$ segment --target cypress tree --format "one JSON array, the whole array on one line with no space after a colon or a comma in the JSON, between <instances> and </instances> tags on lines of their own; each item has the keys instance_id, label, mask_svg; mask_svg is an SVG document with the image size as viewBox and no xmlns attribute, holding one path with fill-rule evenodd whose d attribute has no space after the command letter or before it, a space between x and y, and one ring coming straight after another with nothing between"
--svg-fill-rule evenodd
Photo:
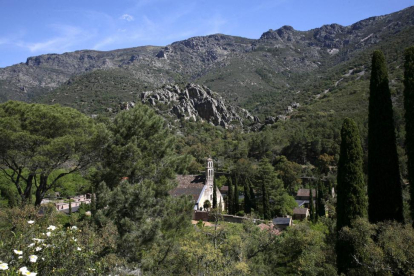
<instances>
[{"instance_id":1,"label":"cypress tree","mask_svg":"<svg viewBox=\"0 0 414 276\"><path fill-rule=\"evenodd\" d=\"M96 201L94 188L92 188L91 195L91 214L93 217L96 213Z\"/></svg>"},{"instance_id":2,"label":"cypress tree","mask_svg":"<svg viewBox=\"0 0 414 276\"><path fill-rule=\"evenodd\" d=\"M232 182L232 178L230 177L228 177L228 188L227 205L228 213L230 214L234 214L234 194Z\"/></svg>"},{"instance_id":3,"label":"cypress tree","mask_svg":"<svg viewBox=\"0 0 414 276\"><path fill-rule=\"evenodd\" d=\"M249 179L248 181L249 181L250 192L251 206L252 209L256 209L256 202L254 190L252 183Z\"/></svg>"},{"instance_id":4,"label":"cypress tree","mask_svg":"<svg viewBox=\"0 0 414 276\"><path fill-rule=\"evenodd\" d=\"M239 195L237 179L236 180L234 184L234 200L233 213L236 214L239 210Z\"/></svg>"},{"instance_id":5,"label":"cypress tree","mask_svg":"<svg viewBox=\"0 0 414 276\"><path fill-rule=\"evenodd\" d=\"M341 137L340 156L338 164L337 183L337 229L338 233L344 226L351 226L351 221L359 217L366 217L367 213L367 204L366 187L364 179L363 166L363 155L358 128L356 124L353 120L346 118L341 129ZM348 243L338 239L336 247L338 268L338 274L345 273L347 268L352 267L353 260L352 256L353 250Z\"/></svg>"},{"instance_id":6,"label":"cypress tree","mask_svg":"<svg viewBox=\"0 0 414 276\"><path fill-rule=\"evenodd\" d=\"M269 192L268 190L277 178L273 167L269 162L269 160L265 158L261 160L259 170L259 174L258 176L260 185L261 185L262 196L262 200L263 214L264 219L271 219L271 212L269 204Z\"/></svg>"},{"instance_id":7,"label":"cypress tree","mask_svg":"<svg viewBox=\"0 0 414 276\"><path fill-rule=\"evenodd\" d=\"M269 205L269 194L267 190L268 188L266 184L267 183L262 183L262 191L263 203L262 201L263 207L263 211L264 219L271 219L271 217Z\"/></svg>"},{"instance_id":8,"label":"cypress tree","mask_svg":"<svg viewBox=\"0 0 414 276\"><path fill-rule=\"evenodd\" d=\"M405 50L404 77L404 104L405 112L406 134L406 149L408 160L407 164L408 176L410 187L411 202L410 206L411 216L414 222L414 47L411 47Z\"/></svg>"},{"instance_id":9,"label":"cypress tree","mask_svg":"<svg viewBox=\"0 0 414 276\"><path fill-rule=\"evenodd\" d=\"M245 214L250 214L251 212L251 200L250 187L248 179L245 178L244 181L244 210Z\"/></svg>"},{"instance_id":10,"label":"cypress tree","mask_svg":"<svg viewBox=\"0 0 414 276\"><path fill-rule=\"evenodd\" d=\"M216 182L214 179L213 184L213 204L212 208L215 209L217 208L217 194L216 190L217 190Z\"/></svg>"},{"instance_id":11,"label":"cypress tree","mask_svg":"<svg viewBox=\"0 0 414 276\"><path fill-rule=\"evenodd\" d=\"M324 190L322 181L319 181L317 187L317 215L321 217L323 217L326 215L325 212L325 200L324 202L325 194L325 188Z\"/></svg>"},{"instance_id":12,"label":"cypress tree","mask_svg":"<svg viewBox=\"0 0 414 276\"><path fill-rule=\"evenodd\" d=\"M403 212L402 189L401 185L395 135L391 97L388 82L388 76L385 61L385 57L381 51L375 51L372 60L372 69L370 83L369 116L368 121L368 188L369 204L368 208L369 220L373 223L388 220L395 220L403 223Z\"/></svg>"},{"instance_id":13,"label":"cypress tree","mask_svg":"<svg viewBox=\"0 0 414 276\"><path fill-rule=\"evenodd\" d=\"M340 156L338 164L337 183L337 226L338 232L342 227L351 225L351 221L358 217L366 217L368 204L366 193L366 185L364 180L363 165L363 153L358 128L356 124L352 119L346 118L343 123L341 131L341 137Z\"/></svg>"},{"instance_id":14,"label":"cypress tree","mask_svg":"<svg viewBox=\"0 0 414 276\"><path fill-rule=\"evenodd\" d=\"M314 202L313 198L312 187L310 187L310 196L309 207L310 217L310 221L313 223L315 223L316 220L315 215L315 209Z\"/></svg>"}]
</instances>

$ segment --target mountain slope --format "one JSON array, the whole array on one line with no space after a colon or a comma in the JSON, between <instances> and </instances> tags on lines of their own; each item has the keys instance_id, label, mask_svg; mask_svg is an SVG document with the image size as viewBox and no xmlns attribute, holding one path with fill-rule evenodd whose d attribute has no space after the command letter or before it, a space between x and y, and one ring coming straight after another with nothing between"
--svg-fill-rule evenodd
<instances>
[{"instance_id":1,"label":"mountain slope","mask_svg":"<svg viewBox=\"0 0 414 276\"><path fill-rule=\"evenodd\" d=\"M218 92L230 102L247 108L255 114L274 115L282 113L286 107L295 101L308 104L325 95L327 90L331 92L347 82L363 81L366 75L353 77L353 74L369 71L366 64L373 49L381 48L389 52L388 59L393 62L400 62L403 48L414 44L413 28L414 24L414 6L389 15L372 17L346 27L335 24L327 25L307 31L298 31L289 26L284 26L277 30L268 30L258 39L250 39L219 34L202 37L195 37L163 47L146 46L105 52L93 51L78 51L60 55L52 54L28 58L27 62L0 69L0 101L12 99L73 104L79 99L75 106L82 110L83 105L95 106L93 110L85 109L86 112L97 112L131 98L148 88L159 87L164 84L193 82L203 84ZM395 65L395 71L399 75L399 63ZM352 78L343 77L351 71Z\"/></svg>"}]
</instances>

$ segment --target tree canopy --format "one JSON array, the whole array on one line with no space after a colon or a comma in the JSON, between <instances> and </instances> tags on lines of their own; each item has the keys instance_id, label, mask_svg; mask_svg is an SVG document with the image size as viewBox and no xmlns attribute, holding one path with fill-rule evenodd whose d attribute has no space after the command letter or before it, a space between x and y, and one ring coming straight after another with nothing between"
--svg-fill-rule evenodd
<instances>
[{"instance_id":1,"label":"tree canopy","mask_svg":"<svg viewBox=\"0 0 414 276\"><path fill-rule=\"evenodd\" d=\"M104 138L104 126L94 124L92 119L73 109L54 105L29 104L21 102L10 101L0 105L0 169L15 186L23 202L30 201L33 186L36 190L36 206L40 204L46 192L59 184L59 179L71 173L85 169L95 161L99 155L99 146ZM54 173L59 169L60 173Z\"/></svg>"}]
</instances>

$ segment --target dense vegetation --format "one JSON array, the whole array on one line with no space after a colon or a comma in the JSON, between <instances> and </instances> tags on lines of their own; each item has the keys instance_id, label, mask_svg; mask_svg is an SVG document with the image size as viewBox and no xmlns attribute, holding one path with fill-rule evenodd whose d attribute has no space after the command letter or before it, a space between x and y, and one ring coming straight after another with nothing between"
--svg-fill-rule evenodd
<instances>
[{"instance_id":1,"label":"dense vegetation","mask_svg":"<svg viewBox=\"0 0 414 276\"><path fill-rule=\"evenodd\" d=\"M376 110L371 107L389 103L378 112L388 109L388 123L394 135L393 118L399 137L387 140L382 130L384 119L360 117L359 109L351 113L356 120L345 119L328 112L313 113L312 104L292 115L291 121L282 121L266 126L259 132L246 132L237 128L230 130L204 123L181 120L173 124L157 115L151 108L139 104L133 109L120 112L113 118L102 116L92 119L73 109L56 105L27 104L11 101L0 105L0 189L1 193L0 228L0 268L11 275L24 267L41 275L93 275L108 274L133 275L142 272L148 275L332 275L343 272L347 275L409 275L414 273L414 233L408 213L410 203L407 188L398 189L401 197L385 197L368 191L369 202L379 202L377 208L385 208L386 218L378 218L374 212L368 214L364 172L372 182L372 157L376 162L388 158L390 154L366 156L367 142L371 146L372 131L379 128L374 136L384 139L383 147L395 149L393 160L394 171L402 168L402 176L406 179L404 143L404 123L401 114L392 115L392 98L384 70L385 60L377 51L373 57L381 59L378 67L374 64L371 76L370 117ZM216 167L215 187L229 186L225 212L247 217L241 225L222 222L222 213L217 210L217 198L205 202L205 208L210 210L212 225L202 222L192 225L191 220L194 205L190 197L171 197L168 192L175 187L175 174L201 173L207 156L214 158ZM281 233L269 227L269 219L289 215L297 205L293 197L299 188L315 189L316 202L311 201L311 216L309 221L298 222ZM70 195L83 192L94 192L92 204L80 207L79 212L67 215L56 211L53 205L39 205L43 197L54 192ZM386 93L375 103L376 86L383 87ZM406 84L412 74L406 65ZM381 175L390 169L386 166L380 168ZM389 215L389 206L399 206L390 211L398 211ZM332 197L332 188L339 195ZM338 90L337 97L345 96Z\"/></svg>"}]
</instances>

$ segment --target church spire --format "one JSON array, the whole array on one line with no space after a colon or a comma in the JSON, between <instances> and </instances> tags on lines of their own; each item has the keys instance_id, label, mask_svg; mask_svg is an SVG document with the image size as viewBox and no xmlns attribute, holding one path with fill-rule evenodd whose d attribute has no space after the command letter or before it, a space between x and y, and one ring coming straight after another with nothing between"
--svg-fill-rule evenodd
<instances>
[{"instance_id":1,"label":"church spire","mask_svg":"<svg viewBox=\"0 0 414 276\"><path fill-rule=\"evenodd\" d=\"M213 159L209 158L207 159L206 176L206 184L211 186L212 187L214 180L214 170Z\"/></svg>"}]
</instances>

